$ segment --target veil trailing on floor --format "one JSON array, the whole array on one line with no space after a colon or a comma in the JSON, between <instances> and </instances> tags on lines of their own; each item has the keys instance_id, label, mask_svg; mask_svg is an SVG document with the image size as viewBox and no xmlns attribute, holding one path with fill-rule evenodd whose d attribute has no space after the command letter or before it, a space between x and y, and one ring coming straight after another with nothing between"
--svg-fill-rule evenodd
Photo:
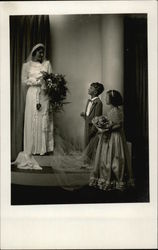
<instances>
[{"instance_id":1,"label":"veil trailing on floor","mask_svg":"<svg viewBox=\"0 0 158 250\"><path fill-rule=\"evenodd\" d=\"M63 188L70 191L76 189L81 188L89 184L90 176L93 170L95 162L96 150L98 145L99 139L98 133L91 141L88 146L84 150L80 150L75 144L69 142L61 136L58 127L54 130L55 139L55 146L53 154L48 156L33 156L31 161L33 164L36 163L41 167L41 172L41 173L49 175L49 183L55 186ZM31 172L33 170L40 170L35 168L31 169L29 162L28 162L24 169L30 169L29 172ZM47 158L47 162L42 166L42 162L45 158ZM39 158L43 160L41 162ZM49 168L45 167L49 165ZM36 178L36 175L33 176ZM130 172L130 168L128 171ZM127 152L126 155L127 157Z\"/></svg>"},{"instance_id":2,"label":"veil trailing on floor","mask_svg":"<svg viewBox=\"0 0 158 250\"><path fill-rule=\"evenodd\" d=\"M55 186L61 187L65 189L72 190L82 187L89 184L89 178L92 167L91 163L93 158L95 154L95 150L97 142L97 137L95 137L87 147L87 148L83 150L73 143L70 142L64 138L61 134L59 129L57 125L55 125L54 132L54 139L55 143L54 147L54 151L51 155L47 156L39 156L33 155L28 159L24 152L20 152L15 162L11 164L16 165L19 169L26 170L30 172L36 172L33 170L41 170L40 172L46 173L46 171L50 172L50 179L52 176L52 186L57 185ZM45 158L46 160L45 166L42 166L42 161L43 163ZM49 165L49 168L44 167ZM22 163L26 163L23 166Z\"/></svg>"},{"instance_id":3,"label":"veil trailing on floor","mask_svg":"<svg viewBox=\"0 0 158 250\"><path fill-rule=\"evenodd\" d=\"M84 150L78 149L78 147L74 144L69 142L63 138L60 134L58 129L56 129L55 132L55 148L54 153L51 159L51 166L55 176L58 180L58 183L61 187L69 189L80 188L86 185L88 185L89 181L90 171L91 173L92 165L89 163L92 162L93 155L95 154L94 149L96 147L89 147L89 146ZM94 139L93 142L98 140Z\"/></svg>"},{"instance_id":4,"label":"veil trailing on floor","mask_svg":"<svg viewBox=\"0 0 158 250\"><path fill-rule=\"evenodd\" d=\"M94 144L97 143L97 137L94 138L88 146L84 150L78 149L78 147L74 144L69 142L63 138L60 134L58 129L56 129L55 132L55 145L53 157L52 161L52 165L53 169L62 170L66 172L73 171L77 171L77 169L89 168L89 163L91 162L95 152L95 149ZM93 145L93 147L89 146L92 145Z\"/></svg>"}]
</instances>

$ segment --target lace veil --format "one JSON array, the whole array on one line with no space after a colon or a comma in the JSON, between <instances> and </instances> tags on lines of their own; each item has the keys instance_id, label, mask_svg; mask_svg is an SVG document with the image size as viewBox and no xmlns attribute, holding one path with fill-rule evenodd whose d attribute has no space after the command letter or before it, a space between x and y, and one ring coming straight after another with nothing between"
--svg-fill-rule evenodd
<instances>
[{"instance_id":1,"label":"lace veil","mask_svg":"<svg viewBox=\"0 0 158 250\"><path fill-rule=\"evenodd\" d=\"M46 56L45 52L45 48L44 44L40 43L39 43L35 45L32 49L29 55L26 60L26 62L28 62L32 60L32 55L35 50L39 48L43 48L44 50L44 54L43 61L44 61Z\"/></svg>"}]
</instances>

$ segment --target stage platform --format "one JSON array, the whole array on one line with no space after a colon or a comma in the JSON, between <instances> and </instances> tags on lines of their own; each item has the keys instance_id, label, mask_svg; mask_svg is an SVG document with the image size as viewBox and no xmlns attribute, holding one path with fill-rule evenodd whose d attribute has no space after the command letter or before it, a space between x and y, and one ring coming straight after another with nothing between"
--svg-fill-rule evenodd
<instances>
[{"instance_id":1,"label":"stage platform","mask_svg":"<svg viewBox=\"0 0 158 250\"><path fill-rule=\"evenodd\" d=\"M32 169L26 170L18 169L17 167L13 165L11 169L11 183L14 184L20 185L39 186L43 186L71 188L73 189L82 187L86 185L88 185L89 181L90 173L90 169L80 167L78 168L74 168L73 170L73 167L69 168L69 166L63 170L56 168L56 166L52 166L53 159L53 155L48 155L42 156L38 155L40 156L34 156L35 159L39 164L42 168L42 170L30 170ZM130 155L130 159L132 155L132 147L131 143L127 142L128 147Z\"/></svg>"},{"instance_id":2,"label":"stage platform","mask_svg":"<svg viewBox=\"0 0 158 250\"><path fill-rule=\"evenodd\" d=\"M63 172L63 171L59 170L52 166L51 165L51 160L53 156L35 156L36 161L37 161L42 168L42 170L36 170L26 169L28 170L19 169L15 166L12 166L11 173L11 183L14 184L20 185L41 186L53 186L69 188L78 188L85 185L88 185L90 171L91 170L79 168L81 169L68 169Z\"/></svg>"}]
</instances>

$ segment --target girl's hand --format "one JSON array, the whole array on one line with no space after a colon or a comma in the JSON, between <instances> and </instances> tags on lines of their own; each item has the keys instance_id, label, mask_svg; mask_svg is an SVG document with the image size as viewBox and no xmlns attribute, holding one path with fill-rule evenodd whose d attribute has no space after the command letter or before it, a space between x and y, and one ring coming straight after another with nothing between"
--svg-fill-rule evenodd
<instances>
[{"instance_id":1,"label":"girl's hand","mask_svg":"<svg viewBox=\"0 0 158 250\"><path fill-rule=\"evenodd\" d=\"M104 129L98 128L96 129L98 129L98 133L101 134L105 132L108 132L109 130L109 128Z\"/></svg>"}]
</instances>

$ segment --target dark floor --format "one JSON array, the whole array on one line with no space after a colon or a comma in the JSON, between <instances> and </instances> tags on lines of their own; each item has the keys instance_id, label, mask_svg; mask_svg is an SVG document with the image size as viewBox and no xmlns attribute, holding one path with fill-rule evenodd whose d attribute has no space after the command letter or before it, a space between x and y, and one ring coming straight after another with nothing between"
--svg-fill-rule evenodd
<instances>
[{"instance_id":1,"label":"dark floor","mask_svg":"<svg viewBox=\"0 0 158 250\"><path fill-rule=\"evenodd\" d=\"M81 204L88 203L119 203L128 202L126 203L133 202L149 202L149 194L145 184L138 182L140 183L136 183L136 187L122 192L120 191L104 191L96 189L92 187L86 186L81 188L77 190L70 191L59 187L50 187L30 186L26 186L11 184L11 205L26 205L37 204L35 205L42 204L78 204L83 203Z\"/></svg>"}]
</instances>

